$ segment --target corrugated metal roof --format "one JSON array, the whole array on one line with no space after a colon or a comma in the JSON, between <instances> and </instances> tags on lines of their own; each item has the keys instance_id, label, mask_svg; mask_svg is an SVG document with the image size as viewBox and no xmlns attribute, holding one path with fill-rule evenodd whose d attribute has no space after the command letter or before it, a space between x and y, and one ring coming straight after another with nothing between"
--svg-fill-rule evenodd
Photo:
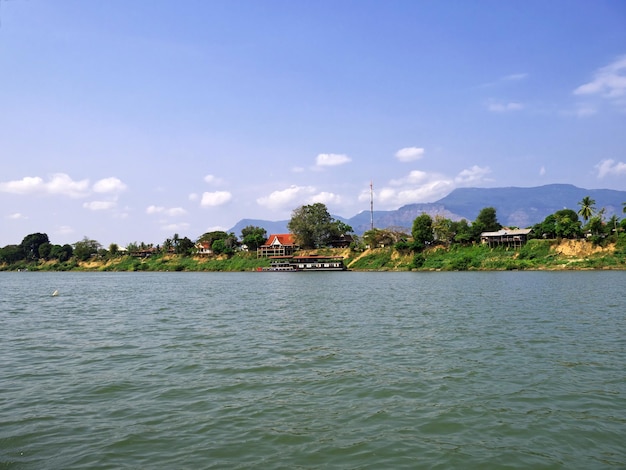
<instances>
[{"instance_id":1,"label":"corrugated metal roof","mask_svg":"<svg viewBox=\"0 0 626 470\"><path fill-rule=\"evenodd\" d=\"M505 228L495 232L482 232L480 237L494 237L505 236L526 235L530 233L533 229L507 229Z\"/></svg>"}]
</instances>

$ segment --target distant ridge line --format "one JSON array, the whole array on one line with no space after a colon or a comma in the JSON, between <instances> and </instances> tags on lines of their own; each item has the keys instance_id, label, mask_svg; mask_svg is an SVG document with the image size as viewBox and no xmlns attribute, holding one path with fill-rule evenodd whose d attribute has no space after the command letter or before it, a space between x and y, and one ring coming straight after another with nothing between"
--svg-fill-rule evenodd
<instances>
[{"instance_id":1,"label":"distant ridge line","mask_svg":"<svg viewBox=\"0 0 626 470\"><path fill-rule=\"evenodd\" d=\"M458 188L439 200L431 203L418 203L406 204L395 210L381 210L373 211L376 228L399 227L410 231L414 219L423 213L433 216L440 215L455 220L465 219L472 222L483 207L494 207L499 221L502 225L526 228L542 221L549 215L559 210L566 208L578 211L578 203L584 196L589 196L596 201L595 206L597 210L604 208L606 218L615 214L622 218L622 203L626 202L626 191L607 189L590 189L580 188L571 184L553 183L535 187L519 187L515 186L491 188ZM239 236L243 228L248 225L263 227L268 233L287 233L288 220L274 221L255 219L241 219L230 231ZM370 210L365 209L351 218L335 217L353 227L356 234L361 235L370 228L371 220Z\"/></svg>"}]
</instances>

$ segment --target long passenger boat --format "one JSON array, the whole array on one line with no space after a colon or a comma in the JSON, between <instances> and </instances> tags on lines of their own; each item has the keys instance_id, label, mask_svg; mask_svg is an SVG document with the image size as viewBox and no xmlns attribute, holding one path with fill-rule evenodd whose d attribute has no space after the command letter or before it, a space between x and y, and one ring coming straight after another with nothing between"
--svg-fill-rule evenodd
<instances>
[{"instance_id":1,"label":"long passenger boat","mask_svg":"<svg viewBox=\"0 0 626 470\"><path fill-rule=\"evenodd\" d=\"M277 257L271 260L271 266L258 269L261 271L280 272L293 272L316 271L345 271L347 270L342 257L332 256L327 256L310 255L306 256L295 256L287 258L283 257Z\"/></svg>"}]
</instances>

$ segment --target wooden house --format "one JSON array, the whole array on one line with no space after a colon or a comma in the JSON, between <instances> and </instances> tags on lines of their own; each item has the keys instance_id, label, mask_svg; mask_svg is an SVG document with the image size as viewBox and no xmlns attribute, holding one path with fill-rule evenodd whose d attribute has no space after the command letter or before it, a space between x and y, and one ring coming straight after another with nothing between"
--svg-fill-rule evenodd
<instances>
[{"instance_id":1,"label":"wooden house","mask_svg":"<svg viewBox=\"0 0 626 470\"><path fill-rule=\"evenodd\" d=\"M525 244L532 229L510 229L505 227L498 231L494 232L481 232L481 242L490 246L488 247L506 246L504 247L518 248Z\"/></svg>"},{"instance_id":2,"label":"wooden house","mask_svg":"<svg viewBox=\"0 0 626 470\"><path fill-rule=\"evenodd\" d=\"M328 244L331 248L349 248L350 244L354 242L354 238L349 234L343 234L335 238L331 238Z\"/></svg>"},{"instance_id":3,"label":"wooden house","mask_svg":"<svg viewBox=\"0 0 626 470\"><path fill-rule=\"evenodd\" d=\"M257 257L287 257L293 255L294 252L300 248L296 243L293 234L271 234L264 244L257 249Z\"/></svg>"}]
</instances>

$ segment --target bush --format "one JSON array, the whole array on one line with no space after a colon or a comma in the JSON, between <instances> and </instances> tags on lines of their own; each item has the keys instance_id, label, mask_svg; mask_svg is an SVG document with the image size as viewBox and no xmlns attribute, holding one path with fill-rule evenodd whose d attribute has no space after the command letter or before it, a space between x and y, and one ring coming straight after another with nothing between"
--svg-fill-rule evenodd
<instances>
[{"instance_id":1,"label":"bush","mask_svg":"<svg viewBox=\"0 0 626 470\"><path fill-rule=\"evenodd\" d=\"M525 260L531 260L539 258L544 258L549 256L550 252L551 242L547 240L534 239L530 240L519 250L518 259Z\"/></svg>"},{"instance_id":2,"label":"bush","mask_svg":"<svg viewBox=\"0 0 626 470\"><path fill-rule=\"evenodd\" d=\"M411 251L412 247L411 244L406 241L398 241L394 246L395 249L400 252L405 253Z\"/></svg>"},{"instance_id":3,"label":"bush","mask_svg":"<svg viewBox=\"0 0 626 470\"><path fill-rule=\"evenodd\" d=\"M423 267L425 263L426 259L423 253L416 253L413 258L412 267L412 268L417 269L419 269Z\"/></svg>"}]
</instances>

